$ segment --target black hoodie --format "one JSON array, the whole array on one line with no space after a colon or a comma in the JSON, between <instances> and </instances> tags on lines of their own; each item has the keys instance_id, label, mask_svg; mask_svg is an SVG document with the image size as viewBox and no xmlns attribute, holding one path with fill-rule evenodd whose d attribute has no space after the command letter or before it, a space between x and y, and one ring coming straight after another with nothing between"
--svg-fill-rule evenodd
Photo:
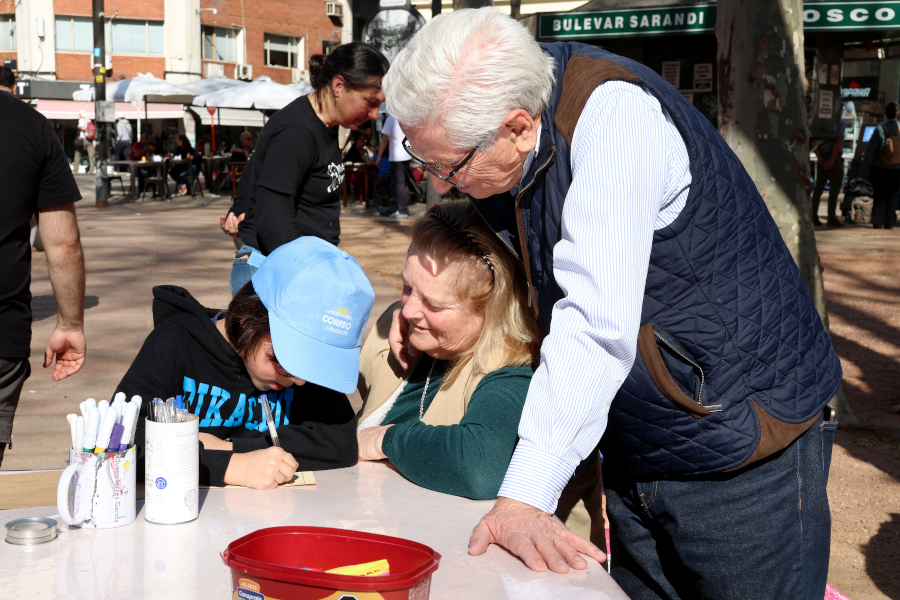
<instances>
[{"instance_id":1,"label":"black hoodie","mask_svg":"<svg viewBox=\"0 0 900 600\"><path fill-rule=\"evenodd\" d=\"M255 389L242 360L214 325L213 318L220 311L203 307L184 289L174 286L153 287L153 306L154 328L116 390L128 396L139 395L143 401L135 442L139 450L138 466L143 467L144 415L151 399L182 396L186 407L200 418L200 430L232 441L234 452L248 452L272 446L258 396L261 392ZM352 466L357 462L358 452L354 411L345 395L310 383L265 393L270 403L282 448L294 456L301 470L319 470ZM232 451L206 450L200 445L200 484L222 485Z\"/></svg>"}]
</instances>

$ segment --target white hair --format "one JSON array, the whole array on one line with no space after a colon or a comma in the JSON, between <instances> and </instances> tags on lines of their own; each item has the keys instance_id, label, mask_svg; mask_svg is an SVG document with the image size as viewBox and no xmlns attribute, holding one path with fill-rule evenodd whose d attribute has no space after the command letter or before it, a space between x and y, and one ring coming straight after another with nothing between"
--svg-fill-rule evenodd
<instances>
[{"instance_id":1,"label":"white hair","mask_svg":"<svg viewBox=\"0 0 900 600\"><path fill-rule=\"evenodd\" d=\"M554 80L555 60L543 51L527 29L495 7L485 7L477 9L464 9L438 15L422 28L394 60L382 82L388 114L394 116L406 131L439 128L452 148L465 149L481 144L490 146L506 115L513 110L524 109L534 117L548 106Z\"/></svg>"}]
</instances>

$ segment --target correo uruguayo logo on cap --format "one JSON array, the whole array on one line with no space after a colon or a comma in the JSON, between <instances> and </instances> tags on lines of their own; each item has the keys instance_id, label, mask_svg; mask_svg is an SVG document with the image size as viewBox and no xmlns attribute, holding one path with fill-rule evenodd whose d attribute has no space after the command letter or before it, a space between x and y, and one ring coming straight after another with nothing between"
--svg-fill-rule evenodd
<instances>
[{"instance_id":1,"label":"correo uruguayo logo on cap","mask_svg":"<svg viewBox=\"0 0 900 600\"><path fill-rule=\"evenodd\" d=\"M337 307L337 308L327 311L327 313L340 318L346 319L352 321L352 317L348 308L344 307Z\"/></svg>"}]
</instances>

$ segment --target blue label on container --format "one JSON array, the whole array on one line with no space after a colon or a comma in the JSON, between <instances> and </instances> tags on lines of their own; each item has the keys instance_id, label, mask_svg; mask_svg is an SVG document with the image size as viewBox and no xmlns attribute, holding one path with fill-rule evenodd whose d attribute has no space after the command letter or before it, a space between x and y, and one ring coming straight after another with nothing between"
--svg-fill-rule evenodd
<instances>
[{"instance_id":1,"label":"blue label on container","mask_svg":"<svg viewBox=\"0 0 900 600\"><path fill-rule=\"evenodd\" d=\"M162 477L158 477L155 481L155 486L159 489L163 489L165 488L167 484L166 480Z\"/></svg>"},{"instance_id":2,"label":"blue label on container","mask_svg":"<svg viewBox=\"0 0 900 600\"><path fill-rule=\"evenodd\" d=\"M238 598L245 600L264 600L265 596L261 593L249 590L243 589L238 589L237 592Z\"/></svg>"}]
</instances>

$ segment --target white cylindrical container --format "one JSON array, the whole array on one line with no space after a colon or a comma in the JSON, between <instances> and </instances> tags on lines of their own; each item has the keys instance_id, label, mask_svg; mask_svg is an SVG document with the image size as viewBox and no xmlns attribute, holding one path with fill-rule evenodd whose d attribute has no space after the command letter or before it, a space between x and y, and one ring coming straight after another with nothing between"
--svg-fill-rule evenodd
<instances>
[{"instance_id":1,"label":"white cylindrical container","mask_svg":"<svg viewBox=\"0 0 900 600\"><path fill-rule=\"evenodd\" d=\"M191 414L187 421L179 423L163 423L145 420L145 495L144 516L147 521L162 524L174 524L187 522L198 518L199 504L198 490L199 478L199 417Z\"/></svg>"}]
</instances>

